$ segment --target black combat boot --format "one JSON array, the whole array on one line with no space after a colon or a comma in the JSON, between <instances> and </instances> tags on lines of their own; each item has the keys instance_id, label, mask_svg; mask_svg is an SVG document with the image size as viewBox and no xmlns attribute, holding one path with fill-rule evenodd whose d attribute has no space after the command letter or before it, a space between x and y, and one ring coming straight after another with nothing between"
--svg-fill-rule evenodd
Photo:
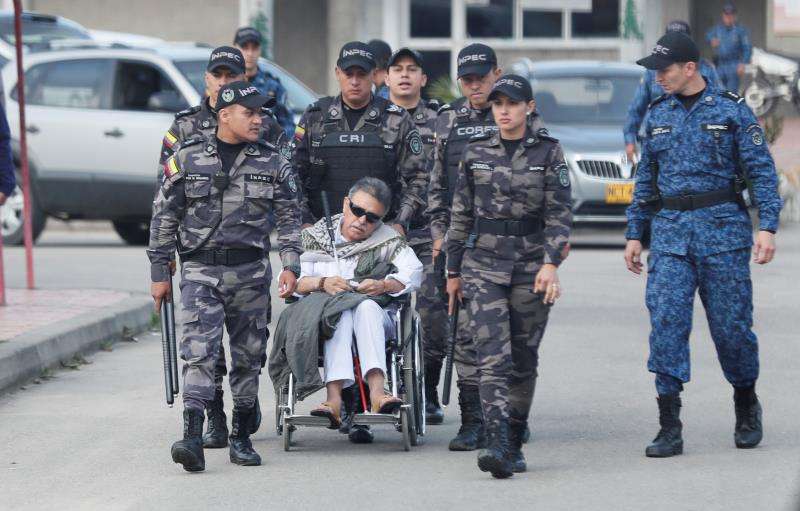
<instances>
[{"instance_id":1,"label":"black combat boot","mask_svg":"<svg viewBox=\"0 0 800 511\"><path fill-rule=\"evenodd\" d=\"M253 422L252 420L252 425L250 433L252 435L256 433L260 427L262 419L262 415L259 401L257 396L254 404L255 416Z\"/></svg>"},{"instance_id":2,"label":"black combat boot","mask_svg":"<svg viewBox=\"0 0 800 511\"><path fill-rule=\"evenodd\" d=\"M508 458L512 466L512 471L516 473L526 472L527 468L525 457L521 450L524 437L524 433L527 428L527 421L512 417L510 417L508 422L509 426L509 447Z\"/></svg>"},{"instance_id":3,"label":"black combat boot","mask_svg":"<svg viewBox=\"0 0 800 511\"><path fill-rule=\"evenodd\" d=\"M441 372L442 361L432 360L425 363L425 396L426 404L425 408L426 418L426 423L432 425L438 425L443 423L444 413L439 401L437 386L438 386Z\"/></svg>"},{"instance_id":4,"label":"black combat boot","mask_svg":"<svg viewBox=\"0 0 800 511\"><path fill-rule=\"evenodd\" d=\"M462 423L457 435L451 441L449 445L449 450L454 451L471 451L486 446L486 440L483 417L483 413L480 400L479 391L477 386L464 386L459 388L459 403L461 411L461 421Z\"/></svg>"},{"instance_id":5,"label":"black combat boot","mask_svg":"<svg viewBox=\"0 0 800 511\"><path fill-rule=\"evenodd\" d=\"M249 437L252 430L255 419L255 405L248 409L239 408L235 407L233 411L232 426L230 437L230 446L229 453L231 462L238 465L249 466L257 466L261 464L261 459L257 452L253 449L251 441Z\"/></svg>"},{"instance_id":6,"label":"black combat boot","mask_svg":"<svg viewBox=\"0 0 800 511\"><path fill-rule=\"evenodd\" d=\"M510 477L514 474L512 463L509 458L509 423L505 420L491 421L487 428L487 447L479 452L477 459L480 470L484 472L491 472L492 476L501 479Z\"/></svg>"},{"instance_id":7,"label":"black combat boot","mask_svg":"<svg viewBox=\"0 0 800 511\"><path fill-rule=\"evenodd\" d=\"M734 399L736 420L735 427L735 444L737 448L751 448L755 447L759 444L763 436L762 421L762 408L755 392L755 385L745 388L734 388Z\"/></svg>"},{"instance_id":8,"label":"black combat boot","mask_svg":"<svg viewBox=\"0 0 800 511\"><path fill-rule=\"evenodd\" d=\"M208 422L206 431L202 438L203 448L225 448L228 444L228 436L227 419L224 410L223 394L223 389L216 389L214 399L207 406L206 413L208 418Z\"/></svg>"},{"instance_id":9,"label":"black combat boot","mask_svg":"<svg viewBox=\"0 0 800 511\"><path fill-rule=\"evenodd\" d=\"M659 421L661 428L656 437L651 444L646 447L646 457L669 457L683 453L682 426L679 416L681 405L681 400L678 394L666 394L658 396L659 417Z\"/></svg>"},{"instance_id":10,"label":"black combat boot","mask_svg":"<svg viewBox=\"0 0 800 511\"><path fill-rule=\"evenodd\" d=\"M174 462L182 464L185 470L191 472L203 471L205 468L205 462L202 441L202 434L204 418L202 410L191 408L186 408L183 413L184 424L183 429L183 439L175 442L171 448L171 455Z\"/></svg>"}]
</instances>

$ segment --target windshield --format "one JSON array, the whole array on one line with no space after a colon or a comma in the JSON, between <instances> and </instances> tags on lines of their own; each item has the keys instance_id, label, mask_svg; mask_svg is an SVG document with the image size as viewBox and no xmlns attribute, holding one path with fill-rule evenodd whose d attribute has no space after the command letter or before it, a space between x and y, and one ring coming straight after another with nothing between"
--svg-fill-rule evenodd
<instances>
[{"instance_id":1,"label":"windshield","mask_svg":"<svg viewBox=\"0 0 800 511\"><path fill-rule=\"evenodd\" d=\"M272 63L262 60L270 74L279 78L282 85L287 89L287 106L289 110L295 113L302 113L308 105L316 101L315 95L303 84L293 76L281 68ZM194 60L192 61L175 61L176 66L198 92L202 97L205 93L205 88L204 75L206 70L207 60Z\"/></svg>"},{"instance_id":2,"label":"windshield","mask_svg":"<svg viewBox=\"0 0 800 511\"><path fill-rule=\"evenodd\" d=\"M23 44L27 46L33 46L46 45L49 41L63 39L74 39L87 40L91 38L86 31L77 26L61 22L49 17L23 17L22 22ZM6 17L0 20L0 38L10 45L14 45L16 40L14 28L14 22L13 17Z\"/></svg>"},{"instance_id":3,"label":"windshield","mask_svg":"<svg viewBox=\"0 0 800 511\"><path fill-rule=\"evenodd\" d=\"M629 105L640 83L640 76L629 76L610 75L606 76L581 76L541 77L533 79L531 83L537 108L547 123L566 124L621 124L625 122Z\"/></svg>"}]
</instances>

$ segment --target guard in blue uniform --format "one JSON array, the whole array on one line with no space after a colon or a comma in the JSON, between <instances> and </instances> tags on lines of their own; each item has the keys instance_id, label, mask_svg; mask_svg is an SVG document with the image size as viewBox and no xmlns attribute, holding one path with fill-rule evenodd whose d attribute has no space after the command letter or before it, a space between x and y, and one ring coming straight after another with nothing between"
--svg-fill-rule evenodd
<instances>
[{"instance_id":1,"label":"guard in blue uniform","mask_svg":"<svg viewBox=\"0 0 800 511\"><path fill-rule=\"evenodd\" d=\"M713 26L706 34L706 40L712 47L714 51L714 61L723 84L726 89L736 92L739 90L740 77L744 72L744 65L750 63L752 52L752 47L748 30L737 23L736 9L732 2L725 2L722 13L722 23Z\"/></svg>"},{"instance_id":2,"label":"guard in blue uniform","mask_svg":"<svg viewBox=\"0 0 800 511\"><path fill-rule=\"evenodd\" d=\"M664 94L663 88L656 83L656 73L652 70L646 70L632 102L629 107L627 119L623 130L627 156L630 162L634 160L635 146L641 126L650 103L660 96ZM721 83L714 65L706 59L701 59L699 63L700 73L710 82L721 87ZM666 32L681 32L691 37L691 29L687 22L680 20L674 20L667 25Z\"/></svg>"},{"instance_id":3,"label":"guard in blue uniform","mask_svg":"<svg viewBox=\"0 0 800 511\"><path fill-rule=\"evenodd\" d=\"M626 264L633 273L641 273L642 238L649 225L652 233L651 251L647 263L646 301L651 319L649 370L655 374L661 430L646 451L646 456L665 457L683 453L682 426L679 417L681 389L690 378L689 340L695 291L699 291L725 378L734 388L736 422L734 439L738 448L755 447L762 439L761 408L754 389L759 370L757 338L752 331L752 289L749 263L751 246L755 263L764 264L771 260L775 252L774 237L782 204L777 192L777 174L760 125L741 97L710 84L698 71L699 50L693 41L682 33L668 33L660 39L650 55L637 63L657 72L657 81L667 92L651 104L645 126L647 136L637 174L633 202L628 211ZM759 230L753 243L752 225L745 204L745 172L759 211Z\"/></svg>"}]
</instances>

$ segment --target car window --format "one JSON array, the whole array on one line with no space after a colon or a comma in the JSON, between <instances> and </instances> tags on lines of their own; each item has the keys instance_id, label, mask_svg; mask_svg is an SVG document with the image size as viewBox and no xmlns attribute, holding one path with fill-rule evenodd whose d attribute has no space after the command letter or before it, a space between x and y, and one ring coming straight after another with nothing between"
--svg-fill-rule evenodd
<instances>
[{"instance_id":1,"label":"car window","mask_svg":"<svg viewBox=\"0 0 800 511\"><path fill-rule=\"evenodd\" d=\"M265 65L269 73L278 78L287 91L287 108L291 111L297 113L302 113L309 105L317 100L315 94L303 83L284 69L269 61L262 59L259 61Z\"/></svg>"},{"instance_id":2,"label":"car window","mask_svg":"<svg viewBox=\"0 0 800 511\"><path fill-rule=\"evenodd\" d=\"M207 64L207 59L204 60L176 61L175 64L178 69L186 78L195 89L201 97L205 95L205 75Z\"/></svg>"},{"instance_id":3,"label":"car window","mask_svg":"<svg viewBox=\"0 0 800 511\"><path fill-rule=\"evenodd\" d=\"M112 61L105 59L80 59L45 63L34 65L25 72L25 86L26 102L30 105L92 109L108 109L110 105L110 93ZM17 99L16 86L10 97Z\"/></svg>"},{"instance_id":4,"label":"car window","mask_svg":"<svg viewBox=\"0 0 800 511\"><path fill-rule=\"evenodd\" d=\"M61 22L56 18L49 16L32 15L28 14L22 16L22 24L23 44L27 46L46 46L49 41L61 39L76 39L87 40L91 38L87 31L76 24ZM11 15L0 19L0 38L9 44L14 45L16 40L14 28L14 19Z\"/></svg>"},{"instance_id":5,"label":"car window","mask_svg":"<svg viewBox=\"0 0 800 511\"><path fill-rule=\"evenodd\" d=\"M163 109L154 107L151 102L151 98L157 94L161 98L168 97L175 111L186 109L188 105L170 79L158 68L149 63L130 61L119 61L116 68L112 108L122 110L147 111L163 111Z\"/></svg>"},{"instance_id":6,"label":"car window","mask_svg":"<svg viewBox=\"0 0 800 511\"><path fill-rule=\"evenodd\" d=\"M629 102L634 96L640 80L640 76L627 76L609 75L607 76L586 76L536 77L531 82L537 109L548 123L622 123L625 119Z\"/></svg>"}]
</instances>

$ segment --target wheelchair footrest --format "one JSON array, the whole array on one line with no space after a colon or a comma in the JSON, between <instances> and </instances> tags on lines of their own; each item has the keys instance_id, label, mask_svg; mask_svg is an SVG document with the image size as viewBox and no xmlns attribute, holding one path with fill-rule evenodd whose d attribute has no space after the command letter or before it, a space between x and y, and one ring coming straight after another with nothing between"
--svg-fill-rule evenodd
<instances>
[{"instance_id":1,"label":"wheelchair footrest","mask_svg":"<svg viewBox=\"0 0 800 511\"><path fill-rule=\"evenodd\" d=\"M289 425L301 426L316 427L327 427L331 424L327 417L320 417L308 415L294 415L285 417L285 422Z\"/></svg>"},{"instance_id":2,"label":"wheelchair footrest","mask_svg":"<svg viewBox=\"0 0 800 511\"><path fill-rule=\"evenodd\" d=\"M362 425L396 424L399 420L400 412L393 414L361 413L354 415L353 424ZM401 408L409 408L409 405L402 405Z\"/></svg>"}]
</instances>

